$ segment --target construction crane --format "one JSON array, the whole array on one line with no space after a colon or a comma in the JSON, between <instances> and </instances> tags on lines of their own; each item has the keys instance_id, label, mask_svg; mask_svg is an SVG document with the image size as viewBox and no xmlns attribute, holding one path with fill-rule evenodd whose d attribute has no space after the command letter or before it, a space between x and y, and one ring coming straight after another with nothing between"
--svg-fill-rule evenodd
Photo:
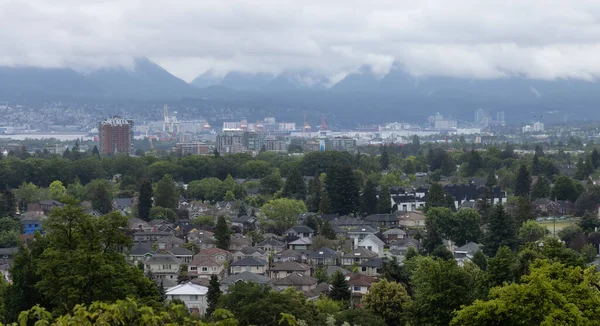
<instances>
[{"instance_id":1,"label":"construction crane","mask_svg":"<svg viewBox=\"0 0 600 326\"><path fill-rule=\"evenodd\" d=\"M163 111L164 118L163 125L163 132L168 132L173 133L177 130L179 129L179 123L175 115L171 116L169 114L168 106L164 104ZM175 114L177 113L176 111Z\"/></svg>"},{"instance_id":2,"label":"construction crane","mask_svg":"<svg viewBox=\"0 0 600 326\"><path fill-rule=\"evenodd\" d=\"M304 112L304 120L303 131L302 133L303 137L307 137L310 138L311 136L311 127L308 123L306 117L306 112Z\"/></svg>"}]
</instances>

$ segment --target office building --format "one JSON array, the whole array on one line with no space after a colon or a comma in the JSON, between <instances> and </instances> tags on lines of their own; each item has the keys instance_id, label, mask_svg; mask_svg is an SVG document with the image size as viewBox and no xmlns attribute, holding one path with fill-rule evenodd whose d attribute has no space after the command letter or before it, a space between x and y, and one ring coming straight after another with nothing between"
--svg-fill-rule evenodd
<instances>
[{"instance_id":1,"label":"office building","mask_svg":"<svg viewBox=\"0 0 600 326\"><path fill-rule=\"evenodd\" d=\"M536 132L543 132L544 130L544 123L540 122L535 122L533 125L533 131Z\"/></svg>"},{"instance_id":2,"label":"office building","mask_svg":"<svg viewBox=\"0 0 600 326\"><path fill-rule=\"evenodd\" d=\"M131 153L133 141L134 122L130 119L126 119L118 116L114 116L104 121L100 122L98 129L99 133L99 150L102 155L110 155L118 153L124 153L128 154Z\"/></svg>"},{"instance_id":3,"label":"office building","mask_svg":"<svg viewBox=\"0 0 600 326\"><path fill-rule=\"evenodd\" d=\"M339 138L334 138L330 139L330 143L331 145L329 148L333 150L338 151L356 152L356 140L351 138L341 137L337 137Z\"/></svg>"},{"instance_id":4,"label":"office building","mask_svg":"<svg viewBox=\"0 0 600 326\"><path fill-rule=\"evenodd\" d=\"M204 143L198 142L188 142L184 143L178 143L174 146L172 151L179 156L196 155L208 155L212 153L212 150L210 146Z\"/></svg>"}]
</instances>

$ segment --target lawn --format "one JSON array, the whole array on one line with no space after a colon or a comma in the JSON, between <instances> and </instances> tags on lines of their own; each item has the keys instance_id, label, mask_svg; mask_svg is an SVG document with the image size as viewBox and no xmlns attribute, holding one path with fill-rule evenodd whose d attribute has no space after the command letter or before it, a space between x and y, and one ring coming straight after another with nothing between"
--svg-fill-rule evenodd
<instances>
[{"instance_id":1,"label":"lawn","mask_svg":"<svg viewBox=\"0 0 600 326\"><path fill-rule=\"evenodd\" d=\"M561 230L566 227L576 222L574 221L556 221L556 225L553 221L543 221L541 222L537 222L541 225L547 228L547 230L551 233L551 235L554 230L554 224L555 225L557 234Z\"/></svg>"}]
</instances>

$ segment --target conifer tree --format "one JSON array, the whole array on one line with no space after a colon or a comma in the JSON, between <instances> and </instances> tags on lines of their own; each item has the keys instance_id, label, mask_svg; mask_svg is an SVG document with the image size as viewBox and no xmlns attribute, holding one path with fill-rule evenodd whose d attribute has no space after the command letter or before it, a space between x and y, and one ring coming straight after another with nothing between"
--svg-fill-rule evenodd
<instances>
[{"instance_id":1,"label":"conifer tree","mask_svg":"<svg viewBox=\"0 0 600 326\"><path fill-rule=\"evenodd\" d=\"M391 198L388 187L382 187L377 203L377 212L381 214L388 214L391 212L392 206L391 202Z\"/></svg>"},{"instance_id":2,"label":"conifer tree","mask_svg":"<svg viewBox=\"0 0 600 326\"><path fill-rule=\"evenodd\" d=\"M210 317L215 310L222 292L220 288L220 283L216 275L211 275L207 295L207 304L208 306L206 310L206 316Z\"/></svg>"},{"instance_id":3,"label":"conifer tree","mask_svg":"<svg viewBox=\"0 0 600 326\"><path fill-rule=\"evenodd\" d=\"M140 185L140 188L138 202L138 215L140 219L147 221L150 219L150 211L152 207L153 202L152 201L153 191L152 186L149 180L143 180Z\"/></svg>"},{"instance_id":4,"label":"conifer tree","mask_svg":"<svg viewBox=\"0 0 600 326\"><path fill-rule=\"evenodd\" d=\"M389 166L389 154L388 154L386 146L383 147L383 152L380 158L380 169L383 170L387 170Z\"/></svg>"},{"instance_id":5,"label":"conifer tree","mask_svg":"<svg viewBox=\"0 0 600 326\"><path fill-rule=\"evenodd\" d=\"M515 191L515 195L518 196L529 198L530 194L531 186L531 176L525 164L522 164L519 169L518 174L516 180Z\"/></svg>"},{"instance_id":6,"label":"conifer tree","mask_svg":"<svg viewBox=\"0 0 600 326\"><path fill-rule=\"evenodd\" d=\"M283 196L289 198L297 199L300 200L304 200L306 196L306 186L298 168L299 167L293 167L287 177L283 190Z\"/></svg>"},{"instance_id":7,"label":"conifer tree","mask_svg":"<svg viewBox=\"0 0 600 326\"><path fill-rule=\"evenodd\" d=\"M217 248L223 249L224 250L228 250L230 245L231 237L231 231L224 216L219 216L217 220L216 230L214 234Z\"/></svg>"},{"instance_id":8,"label":"conifer tree","mask_svg":"<svg viewBox=\"0 0 600 326\"><path fill-rule=\"evenodd\" d=\"M489 218L488 228L485 235L484 246L484 253L489 256L493 256L501 246L506 246L512 249L514 249L518 243L517 234L517 226L512 216L506 213L502 204L497 204L492 211Z\"/></svg>"},{"instance_id":9,"label":"conifer tree","mask_svg":"<svg viewBox=\"0 0 600 326\"><path fill-rule=\"evenodd\" d=\"M331 299L339 301L349 301L351 298L351 293L349 285L344 276L340 271L336 271L332 276L331 288L328 295Z\"/></svg>"},{"instance_id":10,"label":"conifer tree","mask_svg":"<svg viewBox=\"0 0 600 326\"><path fill-rule=\"evenodd\" d=\"M326 189L329 200L329 204L333 213L337 213L341 215L346 215L357 212L359 205L359 189L355 174L350 165L346 164L338 164L331 167L327 173L326 180Z\"/></svg>"},{"instance_id":11,"label":"conifer tree","mask_svg":"<svg viewBox=\"0 0 600 326\"><path fill-rule=\"evenodd\" d=\"M376 184L372 180L368 179L365 185L364 191L361 195L361 207L360 211L363 216L374 214L377 212L377 207L378 201L376 189Z\"/></svg>"}]
</instances>

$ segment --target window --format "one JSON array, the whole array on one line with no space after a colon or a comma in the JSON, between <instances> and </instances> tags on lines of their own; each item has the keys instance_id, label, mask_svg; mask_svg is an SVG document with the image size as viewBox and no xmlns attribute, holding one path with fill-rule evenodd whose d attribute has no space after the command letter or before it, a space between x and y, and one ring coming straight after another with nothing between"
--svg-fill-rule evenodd
<instances>
[{"instance_id":1,"label":"window","mask_svg":"<svg viewBox=\"0 0 600 326\"><path fill-rule=\"evenodd\" d=\"M214 267L213 265L213 271L217 271L217 267Z\"/></svg>"},{"instance_id":2,"label":"window","mask_svg":"<svg viewBox=\"0 0 600 326\"><path fill-rule=\"evenodd\" d=\"M208 268L206 267L202 267L202 271L205 272L209 271L208 270Z\"/></svg>"},{"instance_id":3,"label":"window","mask_svg":"<svg viewBox=\"0 0 600 326\"><path fill-rule=\"evenodd\" d=\"M363 273L364 272L368 269L367 268L363 266L362 269Z\"/></svg>"},{"instance_id":4,"label":"window","mask_svg":"<svg viewBox=\"0 0 600 326\"><path fill-rule=\"evenodd\" d=\"M361 287L355 286L354 289L354 291L359 292L361 291Z\"/></svg>"},{"instance_id":5,"label":"window","mask_svg":"<svg viewBox=\"0 0 600 326\"><path fill-rule=\"evenodd\" d=\"M368 246L367 249L372 251L372 246Z\"/></svg>"},{"instance_id":6,"label":"window","mask_svg":"<svg viewBox=\"0 0 600 326\"><path fill-rule=\"evenodd\" d=\"M193 271L197 271L197 267L195 266L190 266L190 270Z\"/></svg>"},{"instance_id":7,"label":"window","mask_svg":"<svg viewBox=\"0 0 600 326\"><path fill-rule=\"evenodd\" d=\"M198 299L198 296L196 295L190 295L190 300L195 301L199 300Z\"/></svg>"}]
</instances>

